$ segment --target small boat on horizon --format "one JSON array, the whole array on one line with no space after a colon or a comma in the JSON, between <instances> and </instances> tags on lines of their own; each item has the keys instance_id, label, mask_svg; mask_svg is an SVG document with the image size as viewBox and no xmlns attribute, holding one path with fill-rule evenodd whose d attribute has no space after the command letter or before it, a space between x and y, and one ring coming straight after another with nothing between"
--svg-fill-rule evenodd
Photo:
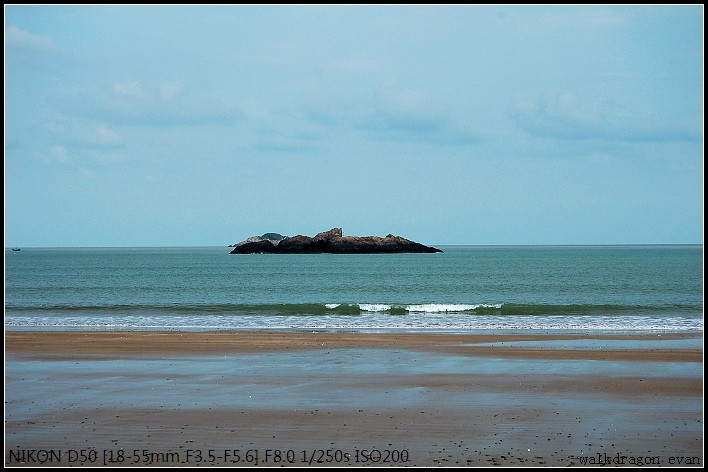
<instances>
[{"instance_id":1,"label":"small boat on horizon","mask_svg":"<svg viewBox=\"0 0 708 472\"><path fill-rule=\"evenodd\" d=\"M21 251L21 248L12 248L12 251Z\"/></svg>"}]
</instances>

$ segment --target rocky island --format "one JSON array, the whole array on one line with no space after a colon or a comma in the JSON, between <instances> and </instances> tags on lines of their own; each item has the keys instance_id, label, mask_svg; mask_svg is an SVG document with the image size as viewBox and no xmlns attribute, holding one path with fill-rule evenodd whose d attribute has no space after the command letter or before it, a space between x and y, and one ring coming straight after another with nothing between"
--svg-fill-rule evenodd
<instances>
[{"instance_id":1,"label":"rocky island","mask_svg":"<svg viewBox=\"0 0 708 472\"><path fill-rule=\"evenodd\" d=\"M254 236L234 245L230 254L245 254L264 253L287 254L318 254L322 253L345 254L407 253L432 253L443 252L439 249L423 245L398 236L390 234L385 237L371 236L343 236L342 228L334 228L329 231L320 233L313 237L303 236L286 237L276 233L267 233L262 236Z\"/></svg>"}]
</instances>

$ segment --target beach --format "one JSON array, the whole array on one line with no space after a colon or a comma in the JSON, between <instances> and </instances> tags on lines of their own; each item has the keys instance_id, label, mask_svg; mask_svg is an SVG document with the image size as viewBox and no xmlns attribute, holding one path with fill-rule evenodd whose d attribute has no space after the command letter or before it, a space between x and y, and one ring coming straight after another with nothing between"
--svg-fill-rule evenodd
<instances>
[{"instance_id":1,"label":"beach","mask_svg":"<svg viewBox=\"0 0 708 472\"><path fill-rule=\"evenodd\" d=\"M447 334L442 333L255 331L164 332L152 331L19 331L5 332L5 465L42 465L299 466L540 466L623 465L699 466L703 464L703 360L702 333L614 334Z\"/></svg>"}]
</instances>

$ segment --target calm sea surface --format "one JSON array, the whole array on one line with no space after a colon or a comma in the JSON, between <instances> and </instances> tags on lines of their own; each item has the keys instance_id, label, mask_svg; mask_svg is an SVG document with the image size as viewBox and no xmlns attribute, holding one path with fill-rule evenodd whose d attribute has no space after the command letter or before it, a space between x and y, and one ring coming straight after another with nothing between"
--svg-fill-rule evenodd
<instances>
[{"instance_id":1,"label":"calm sea surface","mask_svg":"<svg viewBox=\"0 0 708 472\"><path fill-rule=\"evenodd\" d=\"M703 246L587 246L443 247L442 254L344 255L228 255L229 247L171 248L26 248L5 252L5 329L186 330L247 329L476 332L481 331L525 331L694 332L703 330Z\"/></svg>"}]
</instances>

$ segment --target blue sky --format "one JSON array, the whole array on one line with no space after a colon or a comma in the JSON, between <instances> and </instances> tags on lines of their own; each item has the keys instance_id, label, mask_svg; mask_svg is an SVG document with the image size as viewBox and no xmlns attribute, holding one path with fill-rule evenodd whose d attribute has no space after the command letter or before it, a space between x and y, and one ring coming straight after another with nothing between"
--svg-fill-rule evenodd
<instances>
[{"instance_id":1,"label":"blue sky","mask_svg":"<svg viewBox=\"0 0 708 472\"><path fill-rule=\"evenodd\" d=\"M349 235L399 235L427 244L596 244L703 243L703 5L695 6L546 6L427 6L253 6L203 7L5 6L5 246L158 246L227 245L264 232L310 235L339 226Z\"/></svg>"}]
</instances>

